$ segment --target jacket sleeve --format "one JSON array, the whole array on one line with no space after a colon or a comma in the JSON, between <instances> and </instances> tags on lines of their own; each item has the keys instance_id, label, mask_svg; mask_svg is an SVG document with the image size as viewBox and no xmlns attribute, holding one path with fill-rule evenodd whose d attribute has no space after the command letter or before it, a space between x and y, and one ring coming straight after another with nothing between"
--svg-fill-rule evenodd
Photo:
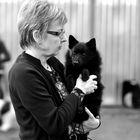
<instances>
[{"instance_id":1,"label":"jacket sleeve","mask_svg":"<svg viewBox=\"0 0 140 140\"><path fill-rule=\"evenodd\" d=\"M13 84L18 95L24 107L31 113L34 118L43 129L50 135L60 135L64 132L67 127L73 120L75 116L77 110L80 103L80 100L76 95L72 94L68 95L64 102L63 102L61 106L58 107L54 104L52 96L49 93L47 89L48 89L44 83L42 79L43 79L39 73L31 68L24 65L21 65L21 66L15 69L13 73L12 79L11 80L15 83L11 83Z\"/></svg>"}]
</instances>

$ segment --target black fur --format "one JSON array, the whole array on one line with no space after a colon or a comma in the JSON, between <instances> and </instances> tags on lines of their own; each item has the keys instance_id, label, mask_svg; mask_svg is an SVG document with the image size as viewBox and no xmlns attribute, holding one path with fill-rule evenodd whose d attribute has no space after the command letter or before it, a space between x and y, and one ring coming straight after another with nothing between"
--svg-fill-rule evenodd
<instances>
[{"instance_id":1,"label":"black fur","mask_svg":"<svg viewBox=\"0 0 140 140\"><path fill-rule=\"evenodd\" d=\"M97 76L97 79L96 79L98 83L97 85L98 87L95 91L95 92L85 96L82 103L82 107L80 113L79 111L79 116L74 120L79 123L83 121L88 119L88 115L86 114L84 110L84 106L87 106L92 113L93 113L95 117L98 115L100 115L100 108L102 100L103 84L102 86L101 79L101 67L102 63L101 58L99 52L96 47L96 42L95 38L92 39L87 42L86 43L77 41L71 34L69 37L69 49L66 55L66 65L65 63L66 68L65 73L68 91L69 91L70 93L75 85L77 77L78 79L79 74L82 74L82 79L85 81L90 77L88 76L93 74ZM82 112L82 116L81 114Z\"/></svg>"},{"instance_id":2,"label":"black fur","mask_svg":"<svg viewBox=\"0 0 140 140\"><path fill-rule=\"evenodd\" d=\"M127 94L130 93L132 94L132 100L131 98L132 103L132 107L135 108L140 108L140 87L137 81L135 80L125 80L124 82L123 80L122 87L122 104L124 107L128 107L127 106L124 99Z\"/></svg>"}]
</instances>

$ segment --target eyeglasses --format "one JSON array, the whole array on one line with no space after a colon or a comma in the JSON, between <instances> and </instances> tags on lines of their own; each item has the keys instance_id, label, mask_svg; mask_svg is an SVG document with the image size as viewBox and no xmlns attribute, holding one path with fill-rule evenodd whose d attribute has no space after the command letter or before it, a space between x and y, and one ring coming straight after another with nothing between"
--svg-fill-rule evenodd
<instances>
[{"instance_id":1,"label":"eyeglasses","mask_svg":"<svg viewBox=\"0 0 140 140\"><path fill-rule=\"evenodd\" d=\"M47 31L47 33L52 35L60 37L64 35L65 34L65 30L63 28L60 32L52 31Z\"/></svg>"}]
</instances>

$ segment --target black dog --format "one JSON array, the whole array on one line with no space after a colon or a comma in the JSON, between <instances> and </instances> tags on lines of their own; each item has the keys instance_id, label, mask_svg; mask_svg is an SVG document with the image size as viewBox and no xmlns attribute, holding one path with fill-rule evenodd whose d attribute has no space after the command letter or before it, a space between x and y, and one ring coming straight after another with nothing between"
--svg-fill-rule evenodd
<instances>
[{"instance_id":1,"label":"black dog","mask_svg":"<svg viewBox=\"0 0 140 140\"><path fill-rule=\"evenodd\" d=\"M135 80L125 80L124 82L123 80L122 87L122 105L125 107L129 106L127 104L127 102L131 102L132 104L132 106L130 107L136 108L140 108L140 87L137 81ZM129 99L126 100L126 96L129 94L131 94L131 98L129 98L130 101L126 101Z\"/></svg>"},{"instance_id":2,"label":"black dog","mask_svg":"<svg viewBox=\"0 0 140 140\"><path fill-rule=\"evenodd\" d=\"M100 108L102 100L103 84L102 86L101 79L101 65L102 63L100 55L96 47L96 42L95 38L94 38L87 42L86 43L77 41L71 34L69 37L69 49L66 55L66 65L65 63L66 69L65 73L66 75L66 79L68 91L71 92L74 86L75 86L76 80L79 76L81 74L82 74L82 78L84 81L88 80L89 76L93 74L97 76L97 79L96 79L98 83L97 86L98 87L95 91L95 92L85 96L82 103L82 108L80 112L79 111L79 116L74 120L79 123L83 121L88 119L88 116L84 110L84 106L88 106L86 107L93 113L95 117L99 115L100 115Z\"/></svg>"}]
</instances>

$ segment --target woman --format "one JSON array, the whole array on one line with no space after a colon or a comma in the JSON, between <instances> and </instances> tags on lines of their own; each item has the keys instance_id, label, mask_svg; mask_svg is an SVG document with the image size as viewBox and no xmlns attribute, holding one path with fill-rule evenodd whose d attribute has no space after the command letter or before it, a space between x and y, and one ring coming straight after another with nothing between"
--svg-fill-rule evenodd
<instances>
[{"instance_id":1,"label":"woman","mask_svg":"<svg viewBox=\"0 0 140 140\"><path fill-rule=\"evenodd\" d=\"M55 57L61 48L64 42L66 41L64 27L67 21L65 14L63 11L52 4L47 2L47 0L29 0L24 3L21 8L18 15L18 29L20 37L20 43L21 47L24 51L17 59L15 63L12 67L9 73L9 86L11 99L15 110L16 116L17 121L20 127L20 140L69 140L68 128L73 121L79 108L81 101L82 97L97 88L97 82L93 79L97 76L91 75L87 82L83 82L79 76L75 87L72 92L73 93L68 93L65 86L64 72L64 68L62 64ZM83 127L86 133L96 128L99 124L99 120L97 119L86 109L89 115L89 119L83 123Z\"/></svg>"}]
</instances>

